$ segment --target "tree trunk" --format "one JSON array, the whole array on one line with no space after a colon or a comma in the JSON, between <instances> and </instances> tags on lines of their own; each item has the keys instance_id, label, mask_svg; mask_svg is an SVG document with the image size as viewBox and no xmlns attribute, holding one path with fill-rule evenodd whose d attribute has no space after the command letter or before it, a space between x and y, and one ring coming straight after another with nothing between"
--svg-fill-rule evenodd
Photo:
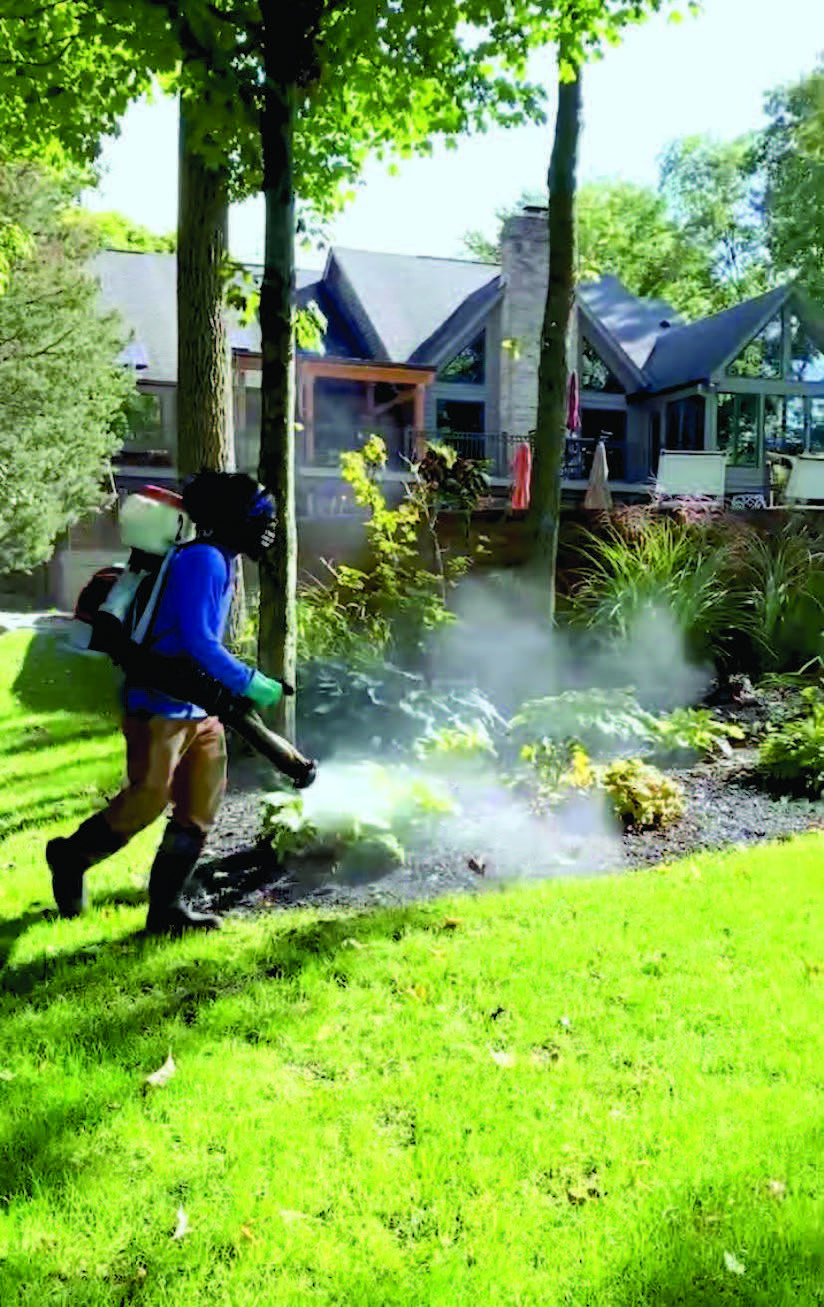
<instances>
[{"instance_id":1,"label":"tree trunk","mask_svg":"<svg viewBox=\"0 0 824 1307\"><path fill-rule=\"evenodd\" d=\"M549 280L541 335L538 380L538 406L530 489L530 514L529 523L531 567L546 587L548 616L551 624L555 617L555 582L561 503L561 476L565 449L568 382L568 337L573 315L575 286L575 202L577 153L581 122L582 93L579 67L573 81L559 81L556 124L548 177Z\"/></svg>"},{"instance_id":2,"label":"tree trunk","mask_svg":"<svg viewBox=\"0 0 824 1307\"><path fill-rule=\"evenodd\" d=\"M297 638L296 586L297 576L297 538L295 516L293 395L294 391L294 354L292 312L295 274L294 259L295 210L293 156L296 87L284 79L282 16L275 5L261 5L264 31L264 62L266 81L261 124L265 213L264 269L260 295L260 319L262 344L260 480L273 496L277 512L277 538L265 564L261 566L259 645L259 663L263 671L294 685ZM291 740L295 737L295 698L285 698L280 705L277 724Z\"/></svg>"},{"instance_id":3,"label":"tree trunk","mask_svg":"<svg viewBox=\"0 0 824 1307\"><path fill-rule=\"evenodd\" d=\"M179 186L177 264L178 377L177 392L177 469L182 479L203 467L228 472L235 469L231 360L224 306L224 262L228 254L228 179L225 170L208 168L193 147L184 105L181 100L179 127ZM235 584L226 635L230 642L237 638L245 619L245 599L242 568L238 558L235 568Z\"/></svg>"}]
</instances>

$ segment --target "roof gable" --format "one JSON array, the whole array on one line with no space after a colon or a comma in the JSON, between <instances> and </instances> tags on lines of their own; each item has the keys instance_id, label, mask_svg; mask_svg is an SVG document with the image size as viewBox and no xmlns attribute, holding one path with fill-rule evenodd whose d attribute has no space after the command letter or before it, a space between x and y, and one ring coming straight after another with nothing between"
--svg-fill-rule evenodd
<instances>
[{"instance_id":1,"label":"roof gable","mask_svg":"<svg viewBox=\"0 0 824 1307\"><path fill-rule=\"evenodd\" d=\"M730 362L780 309L793 291L792 285L785 285L707 318L660 333L648 362L646 370L653 390L661 390L709 379L712 375Z\"/></svg>"},{"instance_id":2,"label":"roof gable","mask_svg":"<svg viewBox=\"0 0 824 1307\"><path fill-rule=\"evenodd\" d=\"M390 362L426 362L444 340L465 327L469 317L492 305L500 289L500 270L497 266L458 260L382 254L334 248L327 271L333 262L343 276L357 304L374 331L378 353Z\"/></svg>"}]
</instances>

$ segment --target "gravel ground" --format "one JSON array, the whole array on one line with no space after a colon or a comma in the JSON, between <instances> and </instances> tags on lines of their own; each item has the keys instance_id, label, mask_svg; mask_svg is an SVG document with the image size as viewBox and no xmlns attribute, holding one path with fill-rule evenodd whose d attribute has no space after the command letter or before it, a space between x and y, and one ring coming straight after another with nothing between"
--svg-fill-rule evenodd
<instances>
[{"instance_id":1,"label":"gravel ground","mask_svg":"<svg viewBox=\"0 0 824 1307\"><path fill-rule=\"evenodd\" d=\"M403 867L383 876L347 880L323 867L298 871L280 867L256 838L261 791L253 763L246 759L234 764L227 797L206 848L203 890L214 908L246 911L311 904L335 907L360 907L424 900L458 892L493 890L510 881L550 877L594 875L681 858L700 850L779 839L824 826L824 802L775 797L757 788L750 778L756 750L742 747L729 759L671 771L686 792L684 818L667 830L623 834L591 807L570 814L562 823L550 816L534 816L494 791L479 794L476 809L463 802L464 814L434 847L420 851Z\"/></svg>"}]
</instances>

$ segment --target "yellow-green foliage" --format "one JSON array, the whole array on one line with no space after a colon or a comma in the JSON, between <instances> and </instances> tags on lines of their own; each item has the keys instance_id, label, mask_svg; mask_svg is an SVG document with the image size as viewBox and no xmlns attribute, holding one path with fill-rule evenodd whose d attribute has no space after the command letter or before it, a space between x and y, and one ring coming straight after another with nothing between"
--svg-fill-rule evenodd
<instances>
[{"instance_id":1,"label":"yellow-green foliage","mask_svg":"<svg viewBox=\"0 0 824 1307\"><path fill-rule=\"evenodd\" d=\"M668 825L678 820L683 814L683 792L680 786L663 772L637 758L618 759L605 767L598 769L599 782L609 796L615 813L625 825L643 829Z\"/></svg>"},{"instance_id":2,"label":"yellow-green foliage","mask_svg":"<svg viewBox=\"0 0 824 1307\"><path fill-rule=\"evenodd\" d=\"M467 762L478 762L496 757L496 750L488 730L482 722L476 721L470 724L460 723L456 726L441 729L419 738L413 746L416 756L422 761L451 763L456 761Z\"/></svg>"},{"instance_id":3,"label":"yellow-green foliage","mask_svg":"<svg viewBox=\"0 0 824 1307\"><path fill-rule=\"evenodd\" d=\"M553 804L563 804L573 791L601 790L605 793L615 814L624 824L639 828L655 827L670 824L683 814L683 794L677 783L653 766L636 757L619 759L604 765L593 764L585 749L576 741L557 743L544 739L521 749L521 758L530 764L535 771L542 797Z\"/></svg>"}]
</instances>

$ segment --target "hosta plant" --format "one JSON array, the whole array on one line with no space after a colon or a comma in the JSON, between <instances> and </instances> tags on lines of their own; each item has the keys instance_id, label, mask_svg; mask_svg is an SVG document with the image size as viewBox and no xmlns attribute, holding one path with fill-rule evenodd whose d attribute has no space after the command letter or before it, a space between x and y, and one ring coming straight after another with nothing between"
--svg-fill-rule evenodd
<instances>
[{"instance_id":1,"label":"hosta plant","mask_svg":"<svg viewBox=\"0 0 824 1307\"><path fill-rule=\"evenodd\" d=\"M482 721L477 720L471 723L458 723L453 726L434 730L415 741L413 751L420 761L436 765L442 764L448 766L458 762L475 764L494 759L497 752L489 731Z\"/></svg>"},{"instance_id":2,"label":"hosta plant","mask_svg":"<svg viewBox=\"0 0 824 1307\"><path fill-rule=\"evenodd\" d=\"M344 869L379 868L388 871L404 862L408 844L422 838L433 824L456 811L450 795L403 768L386 768L376 764L364 763L345 768L345 775L337 774L338 790L330 793L322 787L301 793L276 791L263 796L260 833L269 843L279 862L290 863L310 861Z\"/></svg>"},{"instance_id":3,"label":"hosta plant","mask_svg":"<svg viewBox=\"0 0 824 1307\"><path fill-rule=\"evenodd\" d=\"M824 790L824 699L819 688L813 686L802 690L800 696L805 711L802 715L779 726L768 729L759 751L759 769L769 781L789 789L820 795Z\"/></svg>"},{"instance_id":4,"label":"hosta plant","mask_svg":"<svg viewBox=\"0 0 824 1307\"><path fill-rule=\"evenodd\" d=\"M744 741L745 733L738 725L721 721L709 709L682 708L657 717L650 716L647 724L654 746L652 753L658 758L676 759L681 755L697 755L708 758L721 754L728 756L732 753L732 741Z\"/></svg>"},{"instance_id":5,"label":"hosta plant","mask_svg":"<svg viewBox=\"0 0 824 1307\"><path fill-rule=\"evenodd\" d=\"M651 739L650 722L654 719L641 707L632 690L609 690L589 689L569 691L526 702L510 722L510 728L516 736L542 737L554 741L576 740L589 751L601 751L625 743Z\"/></svg>"}]
</instances>

